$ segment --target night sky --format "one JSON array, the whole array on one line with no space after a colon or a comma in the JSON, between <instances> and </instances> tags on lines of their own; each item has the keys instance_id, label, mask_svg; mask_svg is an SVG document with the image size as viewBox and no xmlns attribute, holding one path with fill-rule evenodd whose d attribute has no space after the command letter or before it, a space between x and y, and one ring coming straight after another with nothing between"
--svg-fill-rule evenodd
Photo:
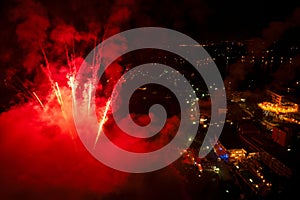
<instances>
[{"instance_id":1,"label":"night sky","mask_svg":"<svg viewBox=\"0 0 300 200\"><path fill-rule=\"evenodd\" d=\"M263 41L268 45L283 38L287 41L299 41L300 13L300 2L292 0L282 1L267 1L255 0L251 1L231 0L188 0L184 1L174 0L155 0L151 1L133 0L116 1L104 0L65 0L43 0L39 1L31 0L2 0L0 4L0 36L1 40L0 53L0 170L0 199L123 199L127 197L131 199L156 199L161 198L172 199L196 199L189 192L186 178L177 169L176 163L156 172L139 175L134 175L116 171L100 163L90 156L78 139L70 139L69 133L73 126L65 122L61 115L61 109L51 94L51 85L48 80L49 72L45 73L45 61L41 50L45 51L51 65L52 77L61 87L62 94L67 96L64 101L71 104L70 94L65 75L67 73L66 48L70 56L75 51L73 62L77 64L82 62L83 58L92 50L95 44L119 32L139 27L150 26L155 26L174 29L191 37L200 43L216 42L225 40L240 41L248 40ZM174 134L179 119L173 116L169 118L168 125L163 132ZM111 85L121 76L122 67L116 64L111 72L106 72L113 77ZM33 95L33 91L37 92L47 108L46 111L40 109L38 103ZM116 134L121 132L112 124L108 129ZM71 110L69 106L65 111L67 116L71 115ZM161 143L170 138L158 137ZM146 116L137 116L142 123ZM107 88L112 88L109 82ZM142 147L136 145L137 150ZM205 193L203 187L200 192ZM119 137L118 142L123 142Z\"/></svg>"},{"instance_id":2,"label":"night sky","mask_svg":"<svg viewBox=\"0 0 300 200\"><path fill-rule=\"evenodd\" d=\"M15 92L7 88L7 78L12 71L24 74L25 70L33 67L23 63L32 61L31 66L36 61L42 60L38 48L38 44L31 46L30 40L51 45L51 31L59 26L67 25L73 30L72 34L76 32L79 34L83 32L100 36L105 33L104 37L108 37L118 32L138 27L149 26L156 26L174 29L186 34L201 43L214 42L229 40L257 40L257 46L254 42L255 48L260 49L258 42L264 41L268 45L284 36L286 41L298 41L299 29L286 35L283 34L300 26L300 2L288 0L283 2L265 1L256 0L247 2L234 0L228 1L209 0L205 1L192 0L186 1L136 1L132 0L120 1L85 1L69 0L62 2L58 0L50 1L40 1L34 6L30 0L22 1L16 1L2 0L1 5L1 12L0 35L2 44L0 48L0 60L1 64L0 73L1 80L0 85L1 90L5 92L6 96L1 98L1 106L6 106ZM83 56L87 54L94 45L90 43L84 49ZM23 61L29 53L34 58L28 57L26 61ZM43 21L33 18L40 15ZM87 39L77 38L77 41ZM39 54L37 58L35 53Z\"/></svg>"},{"instance_id":3,"label":"night sky","mask_svg":"<svg viewBox=\"0 0 300 200\"><path fill-rule=\"evenodd\" d=\"M127 23L122 24L122 29L126 29L144 26L160 26L174 29L187 34L198 40L214 40L212 41L231 39L247 39L262 36L263 29L267 28L270 22L277 21L282 22L290 18L294 11L300 4L299 2L290 0L282 2L266 1L261 1L257 0L251 1L244 1L232 0L228 1L220 0L198 0L178 1L180 0L170 1L163 0L155 1L123 1L123 5L129 5L130 13ZM105 23L116 7L112 1L74 1L68 0L63 2L56 0L52 1L39 1L48 14L53 18L57 17L80 28L84 22L95 21ZM1 2L1 28L2 38L8 39L13 36L13 27L19 22L13 19L11 9L16 5L18 1L11 1L5 0Z\"/></svg>"}]
</instances>

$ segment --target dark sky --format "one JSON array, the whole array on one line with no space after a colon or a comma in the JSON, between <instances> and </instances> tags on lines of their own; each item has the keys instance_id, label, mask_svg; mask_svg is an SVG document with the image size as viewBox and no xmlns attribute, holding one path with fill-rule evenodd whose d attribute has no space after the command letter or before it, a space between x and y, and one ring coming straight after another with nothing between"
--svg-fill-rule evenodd
<instances>
[{"instance_id":1,"label":"dark sky","mask_svg":"<svg viewBox=\"0 0 300 200\"><path fill-rule=\"evenodd\" d=\"M206 40L245 39L261 35L261 31L268 26L271 21L282 21L292 14L293 10L300 5L299 1L287 0L289 1L254 0L250 1L230 0L188 0L184 1L174 0L161 0L145 1L137 0L135 1L125 1L130 3L130 9L131 15L127 25L125 25L125 29L143 26L161 26L175 29L183 32L199 40ZM97 19L102 22L110 16L114 6L114 1L87 1L71 0L61 1L57 0L49 1L41 0L43 7L51 14L61 18L67 22L79 25L80 21L85 18ZM10 9L16 5L18 1L3 0L1 3L1 24L2 32L8 32L12 31L10 26L17 22L8 20L11 16Z\"/></svg>"},{"instance_id":2,"label":"dark sky","mask_svg":"<svg viewBox=\"0 0 300 200\"><path fill-rule=\"evenodd\" d=\"M154 21L160 23L164 26L176 29L190 35L196 39L203 40L207 39L212 40L241 39L246 39L258 36L260 36L262 29L266 28L271 21L281 21L291 14L295 8L300 4L296 1L268 1L252 0L254 1L224 0L189 0L187 1L150 1L156 3L147 3L140 8Z\"/></svg>"},{"instance_id":3,"label":"dark sky","mask_svg":"<svg viewBox=\"0 0 300 200\"><path fill-rule=\"evenodd\" d=\"M270 22L275 21L283 21L288 16L292 13L296 6L296 1L286 1L284 5L283 5L282 1L265 1L255 0L251 1L225 0L220 1L214 0L209 8L210 11L211 9L211 13L208 17L208 22L206 25L207 33L211 36L209 37L211 40L226 39L248 39L253 37L260 36L262 29L266 28Z\"/></svg>"}]
</instances>

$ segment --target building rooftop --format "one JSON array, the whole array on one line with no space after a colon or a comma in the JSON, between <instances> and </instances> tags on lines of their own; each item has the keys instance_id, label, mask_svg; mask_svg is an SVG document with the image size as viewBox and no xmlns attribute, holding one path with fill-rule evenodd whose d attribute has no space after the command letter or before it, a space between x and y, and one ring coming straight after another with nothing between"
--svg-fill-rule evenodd
<instances>
[{"instance_id":1,"label":"building rooftop","mask_svg":"<svg viewBox=\"0 0 300 200\"><path fill-rule=\"evenodd\" d=\"M256 147L258 151L264 151L268 153L281 162L287 166L292 169L295 169L295 160L299 160L299 154L298 156L292 151L287 151L287 149L281 146L277 143L272 140L269 135L265 134L261 134L259 135L243 135L244 138L254 146L252 147Z\"/></svg>"}]
</instances>

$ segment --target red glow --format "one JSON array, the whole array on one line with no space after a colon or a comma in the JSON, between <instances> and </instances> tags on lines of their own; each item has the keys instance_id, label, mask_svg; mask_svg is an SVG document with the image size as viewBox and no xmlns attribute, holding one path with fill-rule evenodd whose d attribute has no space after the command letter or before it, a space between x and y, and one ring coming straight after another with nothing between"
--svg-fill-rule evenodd
<instances>
[{"instance_id":1,"label":"red glow","mask_svg":"<svg viewBox=\"0 0 300 200\"><path fill-rule=\"evenodd\" d=\"M6 78L17 92L17 102L8 110L0 114L0 156L1 160L0 171L0 199L89 199L93 198L98 199L107 194L127 189L134 193L138 190L145 191L153 182L143 183L144 177L149 177L157 182L167 185L174 184L173 188L177 188L181 191L183 178L172 165L156 174L135 176L112 169L104 165L92 157L78 138L73 119L72 106L74 94L76 72L84 59L86 53L93 49L102 40L120 31L120 24L124 23L130 15L130 5L135 2L127 1L117 1L113 7L113 11L107 22L89 21L84 30L79 30L67 20L64 21L52 13L56 11L46 10L41 4L31 0L26 0L18 3L11 13L11 20L16 23L16 35L20 49L24 55L21 57L13 55L21 61L7 71ZM106 133L114 143L125 149L140 152L155 150L166 144L175 133L179 119L175 117L170 118L159 136L152 141L134 139L123 133L115 126L108 110L106 114L108 120L102 125ZM116 82L123 73L123 69L117 62L105 72L105 78L110 81L104 86L99 84L97 89L103 94L96 98L96 113L100 122L104 115L106 103ZM147 123L148 116L135 116L136 120L142 123ZM161 174L169 178L161 181ZM161 191L160 186L156 186L156 191ZM144 197L145 192L136 196ZM111 52L105 52L108 57ZM116 49L111 49L112 53Z\"/></svg>"}]
</instances>

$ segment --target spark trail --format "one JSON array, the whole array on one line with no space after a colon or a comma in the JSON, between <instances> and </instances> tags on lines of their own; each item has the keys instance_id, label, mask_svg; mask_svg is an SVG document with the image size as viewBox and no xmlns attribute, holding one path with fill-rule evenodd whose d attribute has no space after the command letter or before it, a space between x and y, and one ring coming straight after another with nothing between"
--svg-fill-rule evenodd
<instances>
[{"instance_id":1,"label":"spark trail","mask_svg":"<svg viewBox=\"0 0 300 200\"><path fill-rule=\"evenodd\" d=\"M95 138L94 148L95 148L98 141L100 135L103 128L103 126L107 119L107 117L106 119L107 113L109 109L111 101L111 97L106 103L105 110L104 110L102 119L99 124L99 127L96 139Z\"/></svg>"},{"instance_id":2,"label":"spark trail","mask_svg":"<svg viewBox=\"0 0 300 200\"><path fill-rule=\"evenodd\" d=\"M65 109L63 97L58 82L53 79L52 74L50 68L50 64L46 55L46 53L42 46L40 46L46 65L46 68L45 68L41 66L41 67L43 71L46 75L51 85L52 91L55 95L58 103L60 107L62 115L66 123L70 126L71 124L70 120ZM71 86L73 98L75 94L75 69L75 65L71 65L69 57L67 55L68 63L68 64L70 67L71 72L70 75L67 75L67 79L69 76L69 83L70 81L72 85ZM74 141L75 137L75 133L72 127L69 131L70 134L73 141ZM65 52L68 54L68 51Z\"/></svg>"},{"instance_id":3,"label":"spark trail","mask_svg":"<svg viewBox=\"0 0 300 200\"><path fill-rule=\"evenodd\" d=\"M68 84L71 89L72 101L74 107L75 105L76 106L76 98L75 97L76 88L75 73L69 73L68 75L67 73ZM77 107L75 107L75 109L76 111L76 108Z\"/></svg>"},{"instance_id":4,"label":"spark trail","mask_svg":"<svg viewBox=\"0 0 300 200\"><path fill-rule=\"evenodd\" d=\"M36 98L37 100L40 104L43 109L44 109L44 106L42 102L35 92L33 92L33 94Z\"/></svg>"}]
</instances>

